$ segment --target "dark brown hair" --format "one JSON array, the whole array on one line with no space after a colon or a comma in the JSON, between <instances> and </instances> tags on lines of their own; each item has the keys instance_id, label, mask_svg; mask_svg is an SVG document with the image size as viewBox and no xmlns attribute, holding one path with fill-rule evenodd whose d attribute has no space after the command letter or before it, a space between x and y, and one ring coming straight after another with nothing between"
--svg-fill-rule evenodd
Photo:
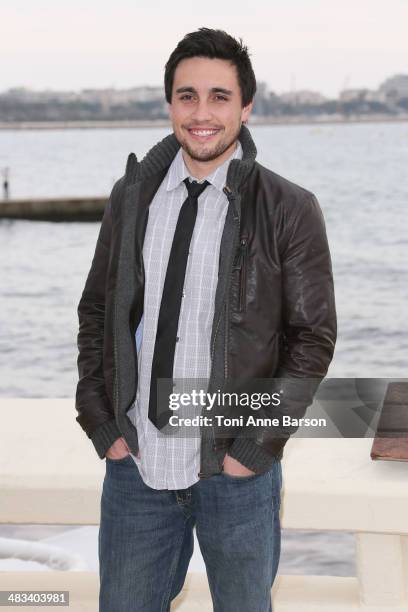
<instances>
[{"instance_id":1,"label":"dark brown hair","mask_svg":"<svg viewBox=\"0 0 408 612\"><path fill-rule=\"evenodd\" d=\"M165 66L165 73L164 80L166 101L171 104L171 99L175 70L181 60L194 57L203 57L229 60L236 68L241 94L242 107L246 106L253 100L256 90L256 79L249 56L247 47L243 45L242 39L237 40L226 32L221 30L203 27L198 30L185 35L171 54Z\"/></svg>"}]
</instances>

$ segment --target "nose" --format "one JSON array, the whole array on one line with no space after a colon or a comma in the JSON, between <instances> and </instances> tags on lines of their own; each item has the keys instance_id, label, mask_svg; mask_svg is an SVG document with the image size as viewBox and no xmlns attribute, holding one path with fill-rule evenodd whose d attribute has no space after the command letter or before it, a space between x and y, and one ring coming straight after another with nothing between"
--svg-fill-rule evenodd
<instances>
[{"instance_id":1,"label":"nose","mask_svg":"<svg viewBox=\"0 0 408 612\"><path fill-rule=\"evenodd\" d=\"M207 122L211 119L212 115L208 102L204 99L199 101L194 105L194 109L192 115L192 119L198 123L203 123Z\"/></svg>"}]
</instances>

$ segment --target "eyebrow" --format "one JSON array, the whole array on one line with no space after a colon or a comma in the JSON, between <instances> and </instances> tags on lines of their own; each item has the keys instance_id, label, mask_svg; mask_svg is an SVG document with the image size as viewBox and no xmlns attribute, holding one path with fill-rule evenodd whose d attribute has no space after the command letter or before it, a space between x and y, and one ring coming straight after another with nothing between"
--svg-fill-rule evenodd
<instances>
[{"instance_id":1,"label":"eyebrow","mask_svg":"<svg viewBox=\"0 0 408 612\"><path fill-rule=\"evenodd\" d=\"M233 94L232 90L230 90L220 87L214 87L210 89L210 93L222 93L226 95L231 95ZM176 93L186 93L184 92L193 93L197 93L196 89L193 87L185 86L187 87L181 87L176 90Z\"/></svg>"}]
</instances>

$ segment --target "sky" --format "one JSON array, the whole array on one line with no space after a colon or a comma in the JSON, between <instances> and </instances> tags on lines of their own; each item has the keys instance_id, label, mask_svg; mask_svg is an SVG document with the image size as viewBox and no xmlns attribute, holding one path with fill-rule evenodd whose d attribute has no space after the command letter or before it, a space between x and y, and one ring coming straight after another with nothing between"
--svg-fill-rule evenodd
<instances>
[{"instance_id":1,"label":"sky","mask_svg":"<svg viewBox=\"0 0 408 612\"><path fill-rule=\"evenodd\" d=\"M2 0L0 20L0 91L21 86L36 89L74 90L110 87L125 88L143 85L162 85L165 61L184 34L203 26L223 29L248 45L257 80L266 82L270 90L279 93L296 89L311 89L333 98L344 88L368 87L375 90L385 78L398 73L408 73L408 0L402 0L270 0L210 0L206 1L177 0L173 2L160 0Z\"/></svg>"}]
</instances>

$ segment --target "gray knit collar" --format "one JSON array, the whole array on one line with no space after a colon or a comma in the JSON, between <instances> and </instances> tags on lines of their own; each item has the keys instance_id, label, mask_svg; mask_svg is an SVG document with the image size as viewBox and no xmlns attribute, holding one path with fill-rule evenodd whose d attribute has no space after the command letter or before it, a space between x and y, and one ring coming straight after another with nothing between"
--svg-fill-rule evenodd
<instances>
[{"instance_id":1,"label":"gray knit collar","mask_svg":"<svg viewBox=\"0 0 408 612\"><path fill-rule=\"evenodd\" d=\"M135 154L131 153L128 158L126 169L126 181L128 185L133 183L137 180L144 180L155 174L168 168L180 148L180 145L173 132L150 149L140 163L138 163ZM235 159L231 161L229 165L226 184L233 191L237 190L251 170L255 160L257 152L255 144L247 127L243 124L238 137L242 147L243 153L242 159Z\"/></svg>"}]
</instances>

